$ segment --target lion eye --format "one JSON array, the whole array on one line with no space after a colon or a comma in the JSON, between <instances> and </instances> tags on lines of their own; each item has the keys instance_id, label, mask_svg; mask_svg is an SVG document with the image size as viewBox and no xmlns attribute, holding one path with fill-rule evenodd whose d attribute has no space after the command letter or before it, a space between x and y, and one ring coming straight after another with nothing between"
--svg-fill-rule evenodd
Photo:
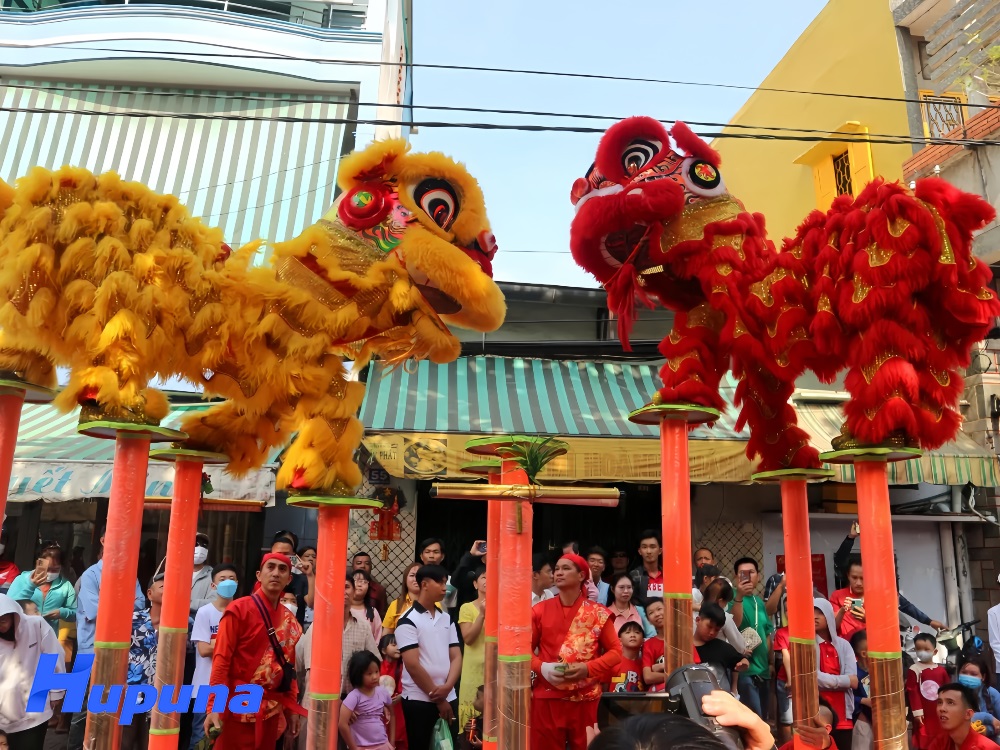
<instances>
[{"instance_id":1,"label":"lion eye","mask_svg":"<svg viewBox=\"0 0 1000 750\"><path fill-rule=\"evenodd\" d=\"M656 140L636 139L629 144L622 155L622 166L627 176L633 176L645 169L662 150L662 143Z\"/></svg>"},{"instance_id":2,"label":"lion eye","mask_svg":"<svg viewBox=\"0 0 1000 750\"><path fill-rule=\"evenodd\" d=\"M413 191L413 200L435 224L444 230L448 230L459 213L460 205L457 192L451 184L444 180L433 178L429 178L420 182Z\"/></svg>"}]
</instances>

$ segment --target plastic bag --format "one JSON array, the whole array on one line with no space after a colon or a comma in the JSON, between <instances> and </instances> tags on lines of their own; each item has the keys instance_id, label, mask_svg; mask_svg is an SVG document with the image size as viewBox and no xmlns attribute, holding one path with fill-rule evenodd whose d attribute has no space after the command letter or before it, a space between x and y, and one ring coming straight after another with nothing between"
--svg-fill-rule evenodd
<instances>
[{"instance_id":1,"label":"plastic bag","mask_svg":"<svg viewBox=\"0 0 1000 750\"><path fill-rule=\"evenodd\" d=\"M448 722L443 719L439 718L436 723L433 731L429 750L454 750L454 743L451 734Z\"/></svg>"}]
</instances>

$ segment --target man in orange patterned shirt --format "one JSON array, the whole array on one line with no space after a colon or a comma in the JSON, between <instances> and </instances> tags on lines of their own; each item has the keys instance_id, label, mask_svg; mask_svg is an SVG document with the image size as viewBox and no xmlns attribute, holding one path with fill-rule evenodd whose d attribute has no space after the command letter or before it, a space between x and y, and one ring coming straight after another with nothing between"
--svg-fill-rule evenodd
<instances>
[{"instance_id":1,"label":"man in orange patterned shirt","mask_svg":"<svg viewBox=\"0 0 1000 750\"><path fill-rule=\"evenodd\" d=\"M563 554L556 565L554 575L558 596L538 603L532 609L532 669L535 674L531 715L531 746L535 748L568 748L572 750L585 750L587 745L587 727L595 727L602 682L607 682L622 659L622 647L614 627L615 620L606 608L589 600L582 589L591 572L587 562L576 553Z\"/></svg>"},{"instance_id":2,"label":"man in orange patterned shirt","mask_svg":"<svg viewBox=\"0 0 1000 750\"><path fill-rule=\"evenodd\" d=\"M233 714L221 705L213 706L205 721L206 735L214 727L223 727L214 746L215 750L273 750L287 726L293 737L298 735L300 717L306 713L297 705L297 684L294 679L295 645L302 635L302 629L295 617L279 600L291 577L291 564L288 556L278 553L264 555L257 577L261 587L252 594L229 604L220 621L213 654L210 686L225 685L231 697L237 685L255 684L263 686L265 694L257 714ZM285 679L285 665L291 666L292 680ZM274 642L269 634L268 628L274 629Z\"/></svg>"}]
</instances>

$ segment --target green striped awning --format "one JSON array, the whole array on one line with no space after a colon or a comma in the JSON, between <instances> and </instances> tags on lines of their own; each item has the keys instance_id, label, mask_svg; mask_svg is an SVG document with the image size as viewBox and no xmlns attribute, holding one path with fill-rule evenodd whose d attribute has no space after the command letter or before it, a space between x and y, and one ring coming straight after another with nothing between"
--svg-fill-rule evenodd
<instances>
[{"instance_id":1,"label":"green striped awning","mask_svg":"<svg viewBox=\"0 0 1000 750\"><path fill-rule=\"evenodd\" d=\"M369 432L421 432L479 434L531 434L590 437L657 438L659 428L632 424L627 418L628 413L647 404L660 383L657 364L583 361L565 361L480 356L462 357L450 364L418 363L414 372L400 367L387 372L381 364L372 366L360 418ZM691 433L692 439L746 440L746 436L735 431L735 413L731 410L711 428L701 427ZM724 397L731 403L735 383L728 374L722 389Z\"/></svg>"},{"instance_id":2,"label":"green striped awning","mask_svg":"<svg viewBox=\"0 0 1000 750\"><path fill-rule=\"evenodd\" d=\"M110 461L114 459L115 441L93 438L78 433L79 409L65 415L49 404L27 404L23 406L14 460L75 461ZM186 413L207 409L208 403L174 405L161 426L177 429Z\"/></svg>"},{"instance_id":3,"label":"green striped awning","mask_svg":"<svg viewBox=\"0 0 1000 750\"><path fill-rule=\"evenodd\" d=\"M567 438L631 438L651 440L658 438L657 427L636 425L627 420L627 413L648 403L660 382L657 363L573 361L476 356L441 365L423 361L410 371L400 368L388 371L378 363L371 368L360 417L370 435L407 435L401 446L422 434L438 436L457 435L522 434L558 435ZM997 456L979 445L969 436L960 432L956 440L918 459L888 465L890 484L918 484L962 485L969 481L978 486L1000 486L1000 467ZM794 406L815 447L822 452L831 450L830 441L839 434L844 420L841 403L796 402ZM735 431L736 409L732 405L736 382L728 373L720 389L729 409L713 427L699 427L690 434L693 440L711 441L718 446L748 439L747 430ZM744 457L744 467L735 467L730 459L702 475L718 477L707 481L747 481L753 469ZM853 466L830 466L836 473L835 481L854 483ZM380 441L383 451L393 441ZM379 441L368 440L370 449Z\"/></svg>"},{"instance_id":4,"label":"green striped awning","mask_svg":"<svg viewBox=\"0 0 1000 750\"><path fill-rule=\"evenodd\" d=\"M1000 486L1000 467L997 455L980 446L967 434L959 432L955 440L934 451L925 453L920 459L897 462L888 465L889 484L914 484L923 483L959 486L971 481L974 485L984 487ZM831 450L831 440L839 434L844 421L842 406L836 403L796 403L795 407L801 424L811 435L813 445L822 452ZM853 465L830 465L836 473L835 481L850 483L855 481Z\"/></svg>"},{"instance_id":5,"label":"green striped awning","mask_svg":"<svg viewBox=\"0 0 1000 750\"><path fill-rule=\"evenodd\" d=\"M52 169L67 165L84 167L96 173L114 171L127 180L141 181L157 192L176 194L194 216L223 229L226 241L234 247L256 239L281 240L292 238L326 213L334 201L336 171L343 146L344 125L331 123L186 119L171 117L122 117L114 114L123 111L196 115L339 119L347 117L348 103L346 97L184 89L150 88L6 79L0 89L0 142L8 145L0 154L0 178L12 182L37 165Z\"/></svg>"}]
</instances>

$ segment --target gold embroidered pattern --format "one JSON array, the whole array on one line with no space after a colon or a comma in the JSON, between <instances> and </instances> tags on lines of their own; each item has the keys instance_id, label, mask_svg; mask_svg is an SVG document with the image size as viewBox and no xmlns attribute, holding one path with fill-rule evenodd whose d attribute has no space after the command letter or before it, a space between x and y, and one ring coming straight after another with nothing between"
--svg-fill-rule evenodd
<instances>
[{"instance_id":1,"label":"gold embroidered pattern","mask_svg":"<svg viewBox=\"0 0 1000 750\"><path fill-rule=\"evenodd\" d=\"M874 408L867 409L865 413L868 420L873 421L879 410L889 401L895 398L905 399L902 392L898 390L894 390L888 395L880 405Z\"/></svg>"},{"instance_id":2,"label":"gold embroidered pattern","mask_svg":"<svg viewBox=\"0 0 1000 750\"><path fill-rule=\"evenodd\" d=\"M765 306L770 307L774 304L774 299L771 290L772 285L788 276L788 271L780 268L768 275L765 279L750 286L750 292L759 298Z\"/></svg>"},{"instance_id":3,"label":"gold embroidered pattern","mask_svg":"<svg viewBox=\"0 0 1000 750\"><path fill-rule=\"evenodd\" d=\"M698 358L696 352L691 351L677 357L674 357L667 360L667 364L671 371L676 372L678 371L681 365L685 360Z\"/></svg>"},{"instance_id":4,"label":"gold embroidered pattern","mask_svg":"<svg viewBox=\"0 0 1000 750\"><path fill-rule=\"evenodd\" d=\"M948 235L946 226L943 220L935 208L928 203L922 202L924 206L933 216L942 242L940 258L938 262L942 264L955 264L955 254Z\"/></svg>"},{"instance_id":5,"label":"gold embroidered pattern","mask_svg":"<svg viewBox=\"0 0 1000 750\"><path fill-rule=\"evenodd\" d=\"M733 269L732 265L728 263L721 263L716 265L716 270L719 275L723 276L727 276L732 273Z\"/></svg>"},{"instance_id":6,"label":"gold embroidered pattern","mask_svg":"<svg viewBox=\"0 0 1000 750\"><path fill-rule=\"evenodd\" d=\"M871 286L870 286L862 280L855 276L853 279L854 291L852 298L852 301L856 304L862 302L868 295L871 290Z\"/></svg>"},{"instance_id":7,"label":"gold embroidered pattern","mask_svg":"<svg viewBox=\"0 0 1000 750\"><path fill-rule=\"evenodd\" d=\"M721 198L715 200L699 202L687 206L678 217L665 226L660 241L660 246L664 251L668 251L681 242L703 239L705 227L712 223L731 220L743 212L741 206L730 198Z\"/></svg>"},{"instance_id":8,"label":"gold embroidered pattern","mask_svg":"<svg viewBox=\"0 0 1000 750\"><path fill-rule=\"evenodd\" d=\"M931 371L934 377L939 384L944 387L948 386L951 382L950 375L947 371L940 371L932 369Z\"/></svg>"},{"instance_id":9,"label":"gold embroidered pattern","mask_svg":"<svg viewBox=\"0 0 1000 750\"><path fill-rule=\"evenodd\" d=\"M676 329L672 329L667 339L673 344L678 344L682 340L682 336L678 333Z\"/></svg>"},{"instance_id":10,"label":"gold embroidered pattern","mask_svg":"<svg viewBox=\"0 0 1000 750\"><path fill-rule=\"evenodd\" d=\"M889 231L892 236L897 238L901 236L911 224L911 222L901 217L898 217L888 224Z\"/></svg>"},{"instance_id":11,"label":"gold embroidered pattern","mask_svg":"<svg viewBox=\"0 0 1000 750\"><path fill-rule=\"evenodd\" d=\"M867 383L871 383L875 375L882 366L889 360L900 355L892 351L887 351L878 355L873 362L861 366L861 370Z\"/></svg>"},{"instance_id":12,"label":"gold embroidered pattern","mask_svg":"<svg viewBox=\"0 0 1000 750\"><path fill-rule=\"evenodd\" d=\"M745 254L743 249L744 235L717 235L713 237L712 250L727 247L733 249L741 260L745 260Z\"/></svg>"},{"instance_id":13,"label":"gold embroidered pattern","mask_svg":"<svg viewBox=\"0 0 1000 750\"><path fill-rule=\"evenodd\" d=\"M822 312L832 312L831 302L828 295L824 294L820 296L820 297L817 303L817 311Z\"/></svg>"},{"instance_id":14,"label":"gold embroidered pattern","mask_svg":"<svg viewBox=\"0 0 1000 750\"><path fill-rule=\"evenodd\" d=\"M869 266L873 268L885 265L889 262L895 253L891 250L880 247L875 242L865 249L869 257Z\"/></svg>"},{"instance_id":15,"label":"gold embroidered pattern","mask_svg":"<svg viewBox=\"0 0 1000 750\"><path fill-rule=\"evenodd\" d=\"M688 312L687 317L686 324L689 328L694 327L706 327L713 331L718 332L721 328L724 321L724 315L721 311L713 309L708 303L702 303Z\"/></svg>"},{"instance_id":16,"label":"gold embroidered pattern","mask_svg":"<svg viewBox=\"0 0 1000 750\"><path fill-rule=\"evenodd\" d=\"M743 322L741 318L737 317L734 321L733 336L737 338L748 333L748 331Z\"/></svg>"}]
</instances>

